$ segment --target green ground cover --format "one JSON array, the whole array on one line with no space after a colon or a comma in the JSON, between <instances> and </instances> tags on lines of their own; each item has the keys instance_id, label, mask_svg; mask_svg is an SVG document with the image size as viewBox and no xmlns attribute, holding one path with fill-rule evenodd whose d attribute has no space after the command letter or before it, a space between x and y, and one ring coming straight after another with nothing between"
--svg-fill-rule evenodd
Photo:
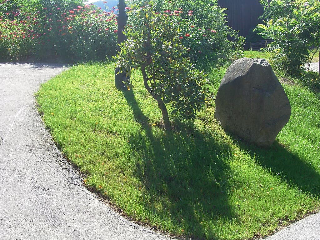
<instances>
[{"instance_id":1,"label":"green ground cover","mask_svg":"<svg viewBox=\"0 0 320 240\"><path fill-rule=\"evenodd\" d=\"M156 104L143 87L140 73L136 72L132 77L134 88L125 93L117 90L114 85L114 64L88 64L73 67L43 85L37 95L39 110L54 139L67 158L85 174L84 184L96 191L119 208L129 217L175 235L180 235L203 239L247 239L270 234L281 225L286 225L320 208L320 124L320 97L319 90L297 84L283 84L292 106L292 113L290 121L279 134L276 141L270 149L257 148L225 133L214 117L214 101L208 101L206 107L198 113L194 126L175 122L173 131L169 133L163 130L161 123L161 113ZM216 92L225 69L212 71L213 92Z\"/></svg>"},{"instance_id":2,"label":"green ground cover","mask_svg":"<svg viewBox=\"0 0 320 240\"><path fill-rule=\"evenodd\" d=\"M249 50L251 51L244 51L244 56L250 58L263 58L269 60L271 57L271 53L266 51L260 50L262 51L253 51Z\"/></svg>"}]
</instances>

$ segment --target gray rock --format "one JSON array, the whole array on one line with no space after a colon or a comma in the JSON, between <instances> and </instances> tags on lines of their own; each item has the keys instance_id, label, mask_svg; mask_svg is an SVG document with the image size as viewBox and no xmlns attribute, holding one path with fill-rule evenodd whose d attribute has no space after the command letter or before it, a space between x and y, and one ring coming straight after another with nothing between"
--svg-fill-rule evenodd
<instances>
[{"instance_id":1,"label":"gray rock","mask_svg":"<svg viewBox=\"0 0 320 240\"><path fill-rule=\"evenodd\" d=\"M224 129L237 135L247 141L260 146L271 146L277 135L289 120L291 113L291 109L289 101L285 92L267 61L263 59L256 59L242 58L234 62L228 69L220 85L216 98L216 110L215 115L216 119L220 121Z\"/></svg>"}]
</instances>

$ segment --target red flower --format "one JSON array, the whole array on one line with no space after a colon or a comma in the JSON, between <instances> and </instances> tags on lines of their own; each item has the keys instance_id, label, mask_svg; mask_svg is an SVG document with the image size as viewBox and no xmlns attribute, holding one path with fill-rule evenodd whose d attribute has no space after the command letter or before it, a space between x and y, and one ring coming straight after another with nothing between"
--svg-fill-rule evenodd
<instances>
[{"instance_id":1,"label":"red flower","mask_svg":"<svg viewBox=\"0 0 320 240\"><path fill-rule=\"evenodd\" d=\"M216 30L211 30L212 33L216 33Z\"/></svg>"},{"instance_id":2,"label":"red flower","mask_svg":"<svg viewBox=\"0 0 320 240\"><path fill-rule=\"evenodd\" d=\"M190 34L188 33L185 34L186 37L190 37Z\"/></svg>"},{"instance_id":3,"label":"red flower","mask_svg":"<svg viewBox=\"0 0 320 240\"><path fill-rule=\"evenodd\" d=\"M114 30L114 33L117 33L118 31L119 30Z\"/></svg>"},{"instance_id":4,"label":"red flower","mask_svg":"<svg viewBox=\"0 0 320 240\"><path fill-rule=\"evenodd\" d=\"M74 11L70 10L69 12L70 14L74 14Z\"/></svg>"},{"instance_id":5,"label":"red flower","mask_svg":"<svg viewBox=\"0 0 320 240\"><path fill-rule=\"evenodd\" d=\"M183 39L183 36L180 36L179 39Z\"/></svg>"}]
</instances>

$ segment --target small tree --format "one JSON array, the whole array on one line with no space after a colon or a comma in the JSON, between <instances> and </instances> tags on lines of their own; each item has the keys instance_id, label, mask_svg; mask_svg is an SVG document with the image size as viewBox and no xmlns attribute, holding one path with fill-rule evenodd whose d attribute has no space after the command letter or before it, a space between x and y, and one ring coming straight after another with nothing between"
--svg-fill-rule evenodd
<instances>
[{"instance_id":1,"label":"small tree","mask_svg":"<svg viewBox=\"0 0 320 240\"><path fill-rule=\"evenodd\" d=\"M309 49L320 46L320 2L317 0L285 0L281 1L275 0L260 0L264 7L265 12L263 16L264 20L264 24L260 24L257 29L260 33L263 36L274 40L269 48L274 54L273 62L275 66L285 71L289 74L299 74L303 68L304 64L310 60L309 55Z\"/></svg>"},{"instance_id":2,"label":"small tree","mask_svg":"<svg viewBox=\"0 0 320 240\"><path fill-rule=\"evenodd\" d=\"M203 73L195 69L188 57L188 50L182 43L183 39L191 36L188 33L181 35L182 24L183 22L179 11L171 15L164 12L156 12L152 5L147 5L130 11L129 16L130 22L125 32L129 39L121 44L121 50L118 56L118 64L122 71L130 72L132 68L136 68L142 71L144 86L153 98L157 101L158 105L161 110L166 130L170 130L171 126L168 111L166 104L170 103L173 109L172 114L183 119L193 119L196 112L204 102L204 92L202 87L206 79Z\"/></svg>"}]
</instances>

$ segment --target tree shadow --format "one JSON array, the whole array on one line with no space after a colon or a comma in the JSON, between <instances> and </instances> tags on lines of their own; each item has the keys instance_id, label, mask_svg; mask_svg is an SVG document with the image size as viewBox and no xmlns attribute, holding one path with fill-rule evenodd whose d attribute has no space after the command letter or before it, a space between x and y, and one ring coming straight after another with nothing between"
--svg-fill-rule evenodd
<instances>
[{"instance_id":1,"label":"tree shadow","mask_svg":"<svg viewBox=\"0 0 320 240\"><path fill-rule=\"evenodd\" d=\"M257 163L263 167L271 171L274 175L279 177L290 185L299 189L303 192L310 195L320 197L320 175L313 166L303 159L302 159L296 154L292 152L278 142L276 140L270 148L264 148L258 147L254 145L243 142L237 139L240 147L245 150L250 154L252 158L256 159Z\"/></svg>"},{"instance_id":2,"label":"tree shadow","mask_svg":"<svg viewBox=\"0 0 320 240\"><path fill-rule=\"evenodd\" d=\"M179 123L178 130L171 132L166 132L150 126L148 120L141 110L132 91L125 91L124 94L128 104L131 108L137 122L141 125L142 131L133 136L128 140L131 146L132 152L139 160L136 165L136 169L135 173L144 185L145 191L145 209L150 212L159 219L163 219L182 229L184 234L191 237L205 238L209 230L210 238L216 238L216 234L205 227L203 222L214 221L221 219L232 219L237 217L229 203L228 194L230 188L228 180L228 175L230 171L228 164L224 161L230 154L229 146L218 142L209 134L204 133L197 130L193 127Z\"/></svg>"}]
</instances>

